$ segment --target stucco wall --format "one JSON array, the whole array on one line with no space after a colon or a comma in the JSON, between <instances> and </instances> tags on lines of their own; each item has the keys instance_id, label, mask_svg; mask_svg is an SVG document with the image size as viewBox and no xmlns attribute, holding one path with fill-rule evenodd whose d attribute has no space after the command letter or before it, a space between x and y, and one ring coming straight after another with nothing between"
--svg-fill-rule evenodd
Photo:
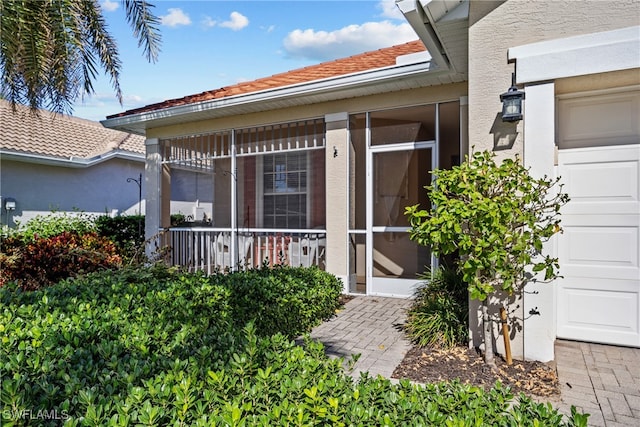
<instances>
[{"instance_id":1,"label":"stucco wall","mask_svg":"<svg viewBox=\"0 0 640 427\"><path fill-rule=\"evenodd\" d=\"M532 166L532 172L537 175L553 176L554 114L554 96L560 92L622 84L634 79L628 71L605 73L559 80L555 82L534 82L525 89L524 120L516 123L503 123L500 118L501 106L499 95L509 88L515 65L508 62L508 49L537 42L606 31L638 25L640 18L640 2L628 0L620 1L547 1L472 2L470 10L469 53L469 142L471 150L494 150L499 158L521 156L526 166ZM522 320L517 320L518 328L512 336L511 344L514 356L547 361L553 358L553 341L555 337L555 310L553 289L550 285L530 286L525 302L520 299L512 304L514 320L526 318L526 336L521 332ZM496 323L497 348L504 354L502 340L498 335ZM529 316L530 309L541 312L541 316ZM553 243L548 248L554 254ZM474 344L479 342L474 334Z\"/></svg>"},{"instance_id":2,"label":"stucco wall","mask_svg":"<svg viewBox=\"0 0 640 427\"><path fill-rule=\"evenodd\" d=\"M136 162L120 159L114 159L86 168L71 168L3 160L0 169L1 197L14 197L17 202L17 209L9 214L9 222L12 226L14 220L25 222L38 214L51 212L52 210L65 211L81 210L90 213L104 214L116 209L121 213L135 214L138 210L139 189L135 183L126 183L127 178L138 178L140 173L144 172L143 162ZM2 209L2 223L7 224L6 212ZM143 198L145 189L143 182Z\"/></svg>"},{"instance_id":3,"label":"stucco wall","mask_svg":"<svg viewBox=\"0 0 640 427\"><path fill-rule=\"evenodd\" d=\"M515 125L503 124L499 116L501 109L499 95L509 88L514 65L507 62L507 50L512 47L540 41L604 31L638 25L640 18L640 2L634 0L608 1L604 0L582 1L544 1L470 2L469 57L469 143L477 150L496 149L499 156L523 155L523 135L522 122ZM510 133L515 136L512 141L503 136ZM526 121L526 103L525 99L525 117Z\"/></svg>"}]
</instances>

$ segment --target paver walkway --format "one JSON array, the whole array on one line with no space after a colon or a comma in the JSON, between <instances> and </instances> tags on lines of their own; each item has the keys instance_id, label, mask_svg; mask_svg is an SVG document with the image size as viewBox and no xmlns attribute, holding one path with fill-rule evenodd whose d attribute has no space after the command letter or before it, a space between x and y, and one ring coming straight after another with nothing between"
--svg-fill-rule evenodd
<instances>
[{"instance_id":1,"label":"paver walkway","mask_svg":"<svg viewBox=\"0 0 640 427\"><path fill-rule=\"evenodd\" d=\"M561 391L560 404L557 405L563 413L570 413L570 406L574 405L583 412L590 413L589 426L640 426L640 349L561 340L557 340L555 347L556 362Z\"/></svg>"},{"instance_id":2,"label":"paver walkway","mask_svg":"<svg viewBox=\"0 0 640 427\"><path fill-rule=\"evenodd\" d=\"M396 366L398 366L411 346L410 342L406 340L399 326L404 323L406 316L406 309L412 304L410 299L367 297L356 297L345 304L345 308L337 316L315 328L311 333L311 337L324 343L326 352L330 356L349 358L353 354L361 354L351 373L354 378L358 378L361 371L368 371L372 376L381 375L389 379Z\"/></svg>"},{"instance_id":3,"label":"paver walkway","mask_svg":"<svg viewBox=\"0 0 640 427\"><path fill-rule=\"evenodd\" d=\"M640 426L640 349L558 340L555 347L557 372L561 388L561 396L552 402L562 413L569 414L571 405L576 406L579 410L591 414L588 425L599 427ZM365 296L359 296L346 303L344 309L333 319L313 329L311 337L325 343L327 355L346 358L360 352L360 357L353 367L352 376L357 379L362 371L367 371L373 376L380 374L389 379L396 366L400 364L411 345L405 338L399 326L405 322L407 309L411 304L411 300Z\"/></svg>"}]
</instances>

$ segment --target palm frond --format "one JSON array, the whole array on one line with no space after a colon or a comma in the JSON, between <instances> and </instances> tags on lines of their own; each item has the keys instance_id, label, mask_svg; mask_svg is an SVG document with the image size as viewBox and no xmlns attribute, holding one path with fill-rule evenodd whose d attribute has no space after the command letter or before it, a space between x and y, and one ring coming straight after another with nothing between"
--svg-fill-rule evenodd
<instances>
[{"instance_id":1,"label":"palm frond","mask_svg":"<svg viewBox=\"0 0 640 427\"><path fill-rule=\"evenodd\" d=\"M20 0L0 0L0 96L14 104L27 104L34 110L42 107L58 112L71 112L73 103L81 95L94 93L93 83L101 70L109 76L117 98L122 105L122 93L119 80L121 67L116 41L110 34L98 0L52 0L42 1ZM157 29L159 21L151 12L152 5L144 1L123 1L128 21L150 61L156 61L159 52L160 36Z\"/></svg>"},{"instance_id":2,"label":"palm frond","mask_svg":"<svg viewBox=\"0 0 640 427\"><path fill-rule=\"evenodd\" d=\"M150 62L156 62L160 51L161 37L158 28L160 21L152 12L153 5L143 0L122 0L126 12L127 20L133 30L133 34L138 40L138 47L143 47L144 54Z\"/></svg>"}]
</instances>

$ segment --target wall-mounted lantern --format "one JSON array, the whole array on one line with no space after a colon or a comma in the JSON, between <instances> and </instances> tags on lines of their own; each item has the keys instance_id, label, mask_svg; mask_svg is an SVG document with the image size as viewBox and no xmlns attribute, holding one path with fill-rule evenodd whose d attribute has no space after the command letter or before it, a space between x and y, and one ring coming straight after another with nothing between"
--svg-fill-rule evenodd
<instances>
[{"instance_id":1,"label":"wall-mounted lantern","mask_svg":"<svg viewBox=\"0 0 640 427\"><path fill-rule=\"evenodd\" d=\"M508 91L500 95L500 99L503 104L502 115L502 120L506 122L513 122L521 120L523 118L522 109L522 102L525 97L525 92L518 90L515 84L515 73L512 73L512 84Z\"/></svg>"},{"instance_id":2,"label":"wall-mounted lantern","mask_svg":"<svg viewBox=\"0 0 640 427\"><path fill-rule=\"evenodd\" d=\"M12 211L16 209L16 201L14 198L8 197L4 199L4 209L7 211Z\"/></svg>"}]
</instances>

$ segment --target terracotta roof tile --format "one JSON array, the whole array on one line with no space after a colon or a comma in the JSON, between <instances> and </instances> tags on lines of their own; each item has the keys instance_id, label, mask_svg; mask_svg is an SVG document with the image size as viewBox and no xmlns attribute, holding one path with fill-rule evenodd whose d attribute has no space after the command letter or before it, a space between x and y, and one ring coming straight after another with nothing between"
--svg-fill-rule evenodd
<instances>
[{"instance_id":1,"label":"terracotta roof tile","mask_svg":"<svg viewBox=\"0 0 640 427\"><path fill-rule=\"evenodd\" d=\"M82 158L90 158L118 149L135 153L145 153L144 137L106 128L98 122L40 110L38 115L33 114L28 107L17 105L14 113L10 102L0 99L0 148L7 151L61 158L77 157Z\"/></svg>"},{"instance_id":2,"label":"terracotta roof tile","mask_svg":"<svg viewBox=\"0 0 640 427\"><path fill-rule=\"evenodd\" d=\"M426 50L421 41L416 40L407 43L318 64L266 77L255 80L179 98L173 99L112 115L107 118L115 118L200 102L204 101L288 86L333 77L395 65L397 57L408 54L421 52Z\"/></svg>"}]
</instances>

